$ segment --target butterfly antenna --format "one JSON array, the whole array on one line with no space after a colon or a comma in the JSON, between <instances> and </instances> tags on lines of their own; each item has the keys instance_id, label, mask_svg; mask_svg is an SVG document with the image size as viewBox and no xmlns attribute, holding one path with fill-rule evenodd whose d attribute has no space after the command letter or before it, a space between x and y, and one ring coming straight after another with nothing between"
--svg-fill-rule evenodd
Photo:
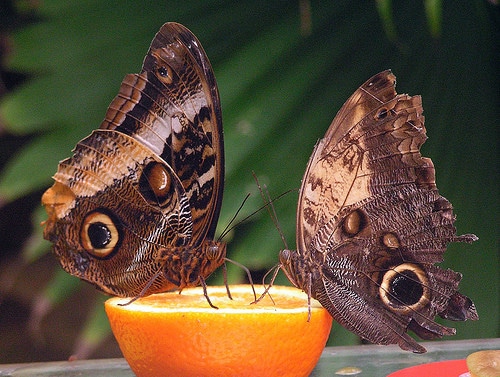
<instances>
[{"instance_id":1,"label":"butterfly antenna","mask_svg":"<svg viewBox=\"0 0 500 377\"><path fill-rule=\"evenodd\" d=\"M273 203L293 190L289 190L272 199L265 187L265 194L254 172L252 172L262 197L265 204L241 220L237 224L232 225L248 199L250 197L250 193L247 194L229 223L224 229L218 239L220 241L239 224L250 218L265 208L267 209L280 236L286 248L288 248L284 235L279 224ZM265 286L265 278L272 272L271 282L265 290L264 294L257 298L250 270L245 266L240 263L225 257L225 262L231 263L243 269L246 273L254 294L254 303L259 302L266 294L270 295L268 291L273 284L277 274L280 270L281 264L277 265L267 272L263 279L263 283ZM231 296L227 282L227 271L224 263L224 279L229 299Z\"/></svg>"},{"instance_id":2,"label":"butterfly antenna","mask_svg":"<svg viewBox=\"0 0 500 377\"><path fill-rule=\"evenodd\" d=\"M218 241L220 241L236 226L231 226L231 225L235 220L242 209L246 201L247 201L251 194L249 193L248 193L231 219L224 229L221 234L218 238ZM248 217L244 218L241 222L247 219Z\"/></svg>"},{"instance_id":3,"label":"butterfly antenna","mask_svg":"<svg viewBox=\"0 0 500 377\"><path fill-rule=\"evenodd\" d=\"M288 249L288 246L277 216L273 202L291 191L291 189L272 200L270 196L266 186L262 187L254 171L252 174L256 183L262 198L265 204L261 208L265 207L267 210L272 220L274 225L278 232L286 249Z\"/></svg>"},{"instance_id":4,"label":"butterfly antenna","mask_svg":"<svg viewBox=\"0 0 500 377\"><path fill-rule=\"evenodd\" d=\"M268 209L269 212L268 207L273 203L286 195L295 190L291 189L284 192L276 197L271 199L267 199L263 196L265 204L260 207L259 208L242 219L238 221L238 223L231 226L231 225L235 220L238 214L251 194L248 193L242 203L233 217L221 234L218 238L218 241L220 241L231 231L239 224L244 222L259 212L264 209ZM284 240L284 236L280 229L279 224L275 220L276 214L275 214L274 218L270 212L270 215L281 236L286 248L286 241ZM274 212L274 206L273 209Z\"/></svg>"},{"instance_id":5,"label":"butterfly antenna","mask_svg":"<svg viewBox=\"0 0 500 377\"><path fill-rule=\"evenodd\" d=\"M244 205L250 196L250 193L248 193L240 205L238 209L228 224L222 232L218 239L220 242L236 225L231 226L235 220L242 209ZM250 285L251 285L255 301L257 297L253 281L250 270L242 264L234 260L225 257L223 261L230 263L239 267L244 270L247 276ZM227 277L227 270L226 263L224 263L223 268L224 281L228 297L232 300L232 296L230 292ZM249 217L250 216L248 216L238 223L245 221Z\"/></svg>"},{"instance_id":6,"label":"butterfly antenna","mask_svg":"<svg viewBox=\"0 0 500 377\"><path fill-rule=\"evenodd\" d=\"M278 218L274 205L273 206L274 201L280 198L293 190L289 190L272 200L270 196L266 186L262 187L255 173L256 172L252 172L253 176L258 188L262 198L265 204L264 204L272 220L274 225L278 232L286 249L288 249L288 246L280 224ZM263 299L267 294L273 303L275 303L269 291L273 285L278 273L281 269L282 265L283 264L279 263L273 267L263 276L262 283L265 288L264 291L259 298L252 303L257 303ZM269 284L266 286L265 280L271 274L271 278Z\"/></svg>"}]
</instances>

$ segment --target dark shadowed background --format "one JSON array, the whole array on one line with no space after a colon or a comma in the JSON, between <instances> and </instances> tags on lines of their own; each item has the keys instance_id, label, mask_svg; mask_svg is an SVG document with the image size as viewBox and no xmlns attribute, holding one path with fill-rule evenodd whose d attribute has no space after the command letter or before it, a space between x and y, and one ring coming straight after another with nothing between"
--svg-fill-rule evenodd
<instances>
[{"instance_id":1,"label":"dark shadowed background","mask_svg":"<svg viewBox=\"0 0 500 377\"><path fill-rule=\"evenodd\" d=\"M486 1L443 2L442 9L428 1L396 2L380 1L185 1L181 2L161 1L28 1L0 0L0 363L67 359L71 355L96 358L120 356L101 308L104 296L63 272L49 251L49 243L42 240L40 222L46 217L39 204L42 192L49 186L59 160L69 156L72 147L99 125L125 74L139 72L142 60L156 31L167 21L181 22L193 31L201 41L213 65L221 96L226 144L226 182L219 232L227 225L247 193L252 195L237 218L241 220L263 204L252 176L253 170L273 197L293 189L274 205L289 246L295 244L295 215L298 187L316 140L322 137L340 106L367 78L390 67L398 78L397 92L422 95L429 139L421 150L435 162L439 192L454 204L458 233L476 233L480 240L472 245L450 245L443 265L464 273L461 290L475 301L481 320L458 324L455 339L500 337L498 142L499 100L499 6ZM226 238L229 257L247 265L258 276L275 264L283 244L266 211L261 211L236 227ZM328 345L355 344L359 339L335 325ZM230 284L243 280L241 270L230 266ZM212 284L221 284L221 272L216 272ZM279 283L287 284L286 278L280 273Z\"/></svg>"}]
</instances>

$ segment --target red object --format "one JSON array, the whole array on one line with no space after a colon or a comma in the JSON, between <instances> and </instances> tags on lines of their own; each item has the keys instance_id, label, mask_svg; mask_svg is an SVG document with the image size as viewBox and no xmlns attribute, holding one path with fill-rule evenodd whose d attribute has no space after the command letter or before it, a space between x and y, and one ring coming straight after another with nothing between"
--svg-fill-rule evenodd
<instances>
[{"instance_id":1,"label":"red object","mask_svg":"<svg viewBox=\"0 0 500 377\"><path fill-rule=\"evenodd\" d=\"M468 368L465 359L460 360L451 360L424 364L407 368L391 373L386 377L423 377L421 376L430 377L459 377L463 375L462 377L468 376Z\"/></svg>"}]
</instances>

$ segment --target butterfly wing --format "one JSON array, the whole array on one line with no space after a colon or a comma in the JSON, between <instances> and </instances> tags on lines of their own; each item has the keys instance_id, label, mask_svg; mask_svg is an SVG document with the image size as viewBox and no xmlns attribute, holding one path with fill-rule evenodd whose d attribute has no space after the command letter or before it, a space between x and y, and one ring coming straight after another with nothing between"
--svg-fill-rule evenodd
<instances>
[{"instance_id":1,"label":"butterfly wing","mask_svg":"<svg viewBox=\"0 0 500 377\"><path fill-rule=\"evenodd\" d=\"M192 221L186 194L179 179L169 166L157 156L151 154L150 150L130 137L118 132L106 130L97 130L78 143L72 157L61 162L54 178L56 183L43 194L42 201L49 216L45 224L44 237L54 243L53 250L63 268L68 272L95 285L101 290L110 294L125 296L138 296L154 275L163 268L156 251L161 245L173 247L187 244L192 237ZM160 290L168 284L164 279L155 279L149 290ZM161 176L162 186L161 196L155 184Z\"/></svg>"},{"instance_id":2,"label":"butterfly wing","mask_svg":"<svg viewBox=\"0 0 500 377\"><path fill-rule=\"evenodd\" d=\"M42 201L49 215L44 233L44 237L54 242L54 251L66 271L92 283L107 293L123 296L136 296L198 284L222 263L225 255L225 247L213 240L221 203L224 168L221 112L216 82L208 59L199 42L191 32L179 24L166 23L155 37L144 61L142 73L126 75L122 83L119 93L111 103L101 127L76 145L73 157L61 162L54 178L56 182L43 196Z\"/></svg>"},{"instance_id":3,"label":"butterfly wing","mask_svg":"<svg viewBox=\"0 0 500 377\"><path fill-rule=\"evenodd\" d=\"M325 306L337 321L363 338L378 344L398 344L404 349L420 352L426 351L406 333L409 328L425 339L454 334L454 330L433 322L436 315L456 320L477 319L477 313L471 300L457 292L461 275L450 270L443 270L433 264L441 262L448 242L460 241L471 242L477 238L473 235L456 236L451 204L437 192L432 161L421 156L420 149L426 138L422 105L420 96L397 95L394 89L395 78L389 70L374 76L359 88L342 107L323 138L317 144L309 162L302 184L297 217L297 252L287 251L282 259L288 274L298 286L307 290Z\"/></svg>"},{"instance_id":4,"label":"butterfly wing","mask_svg":"<svg viewBox=\"0 0 500 377\"><path fill-rule=\"evenodd\" d=\"M197 245L207 238L212 239L214 235L221 205L224 179L224 156L222 118L218 89L211 65L198 39L185 27L176 23L165 23L153 40L144 61L141 74L128 74L122 83L119 94L110 105L101 128L115 129L133 137L148 147L168 164L179 177L188 196L193 218L193 244Z\"/></svg>"}]
</instances>

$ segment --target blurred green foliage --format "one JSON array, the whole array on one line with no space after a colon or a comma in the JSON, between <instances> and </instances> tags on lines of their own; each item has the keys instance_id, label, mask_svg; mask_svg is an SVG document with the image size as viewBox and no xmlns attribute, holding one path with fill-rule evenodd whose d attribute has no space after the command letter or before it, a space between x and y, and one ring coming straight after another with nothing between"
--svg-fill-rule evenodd
<instances>
[{"instance_id":1,"label":"blurred green foliage","mask_svg":"<svg viewBox=\"0 0 500 377\"><path fill-rule=\"evenodd\" d=\"M262 205L252 171L274 196L298 188L309 156L317 139L322 136L341 105L360 84L377 72L390 67L399 79L398 93L422 94L429 140L423 147L423 154L432 158L436 167L439 191L455 205L458 233L475 232L481 239L473 245L451 245L444 265L464 273L461 291L474 299L480 315L480 321L473 323L457 323L457 338L500 337L498 146L499 93L498 50L498 7L484 1L474 0L464 2L310 1L310 30L307 15L299 12L299 3L280 0L244 2L219 0L174 2L110 1L87 0L75 1L47 0L36 5L36 21L17 28L11 35L13 49L8 61L9 70L27 74L30 78L1 100L0 115L7 135L28 135L28 141L3 163L0 178L0 202L9 203L48 187L59 160L69 156L72 147L99 125L125 74L139 71L151 39L165 21L175 21L184 24L198 36L212 62L219 86L223 112L226 154L226 176L224 200L219 226L220 231L229 223L247 193L252 195L237 218L241 220ZM234 229L227 238L229 256L254 270L267 270L277 262L277 255L283 244L266 211L260 211ZM288 244L294 246L297 191L292 192L275 202L276 211ZM34 216L34 234L21 253L30 262L49 249L49 244L41 239L40 219L44 216L38 209ZM66 294L65 284L55 280L42 294L54 302ZM335 326L330 344L335 345L356 341L353 336ZM90 342L96 342L95 333L107 334L102 318L89 324L98 330L85 330ZM230 266L230 283L241 279L242 271ZM22 11L30 2L14 2ZM222 273L217 273L213 282L220 283ZM288 284L281 273L279 283Z\"/></svg>"}]
</instances>

